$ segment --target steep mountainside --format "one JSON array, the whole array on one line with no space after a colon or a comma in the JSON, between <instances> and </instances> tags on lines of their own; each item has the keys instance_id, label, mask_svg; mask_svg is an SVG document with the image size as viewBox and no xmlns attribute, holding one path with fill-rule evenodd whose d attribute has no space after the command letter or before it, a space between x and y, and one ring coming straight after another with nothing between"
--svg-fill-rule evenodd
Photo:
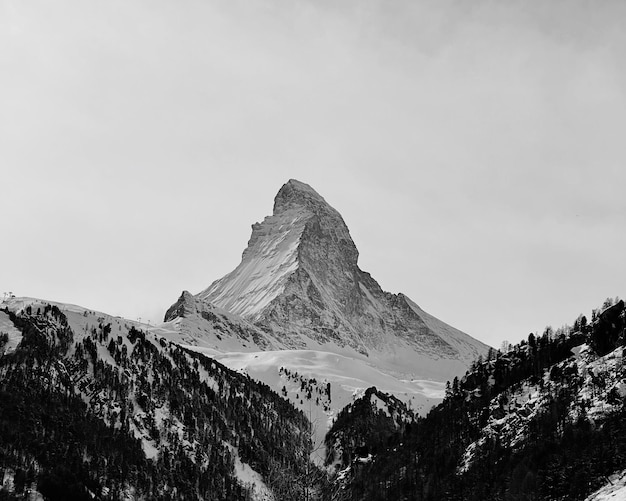
<instances>
[{"instance_id":1,"label":"steep mountainside","mask_svg":"<svg viewBox=\"0 0 626 501\"><path fill-rule=\"evenodd\" d=\"M363 395L348 405L340 412L326 436L326 454L325 463L332 469L344 469L354 463L367 463L380 451L390 447L396 447L407 427L415 421L415 415L403 402L396 398L371 387L366 390Z\"/></svg>"},{"instance_id":2,"label":"steep mountainside","mask_svg":"<svg viewBox=\"0 0 626 501\"><path fill-rule=\"evenodd\" d=\"M400 374L444 381L463 371L478 355L486 353L487 346L429 315L404 295L385 292L371 276L358 267L358 251L340 214L309 186L291 179L280 190L275 198L273 215L252 226L252 235L238 267L194 297L196 310L207 310L209 304L238 316L261 332L253 337L254 345L260 349L315 349L364 358L377 367ZM165 319L168 323L187 315L180 301L192 302L188 292L168 312ZM180 320L176 326L180 330L199 330L184 325L197 323L197 315L190 321ZM205 327L205 333L213 328Z\"/></svg>"},{"instance_id":3,"label":"steep mountainside","mask_svg":"<svg viewBox=\"0 0 626 501\"><path fill-rule=\"evenodd\" d=\"M15 297L1 304L0 320L0 498L16 499L28 490L39 492L48 500L85 499L117 500L122 499L289 500L303 497L306 484L302 478L316 467L309 464L311 428L305 416L265 385L234 372L214 360L171 343L134 322L73 306Z\"/></svg>"},{"instance_id":4,"label":"steep mountainside","mask_svg":"<svg viewBox=\"0 0 626 501\"><path fill-rule=\"evenodd\" d=\"M571 328L562 328L555 332L549 328L540 336L531 335L506 353L491 351L486 360L477 360L462 379L455 378L448 386L445 399L424 418L418 418L415 424L407 425L399 438L393 435L390 444L381 450L366 461L353 451L350 463L337 463L332 500L479 500L490 499L513 500L582 500L606 483L609 475L620 473L626 468L626 311L623 301L606 301L604 310L595 310L590 325L582 314ZM341 436L354 425L351 418L333 425L329 441L334 447L332 437ZM362 446L368 447L369 432L361 430ZM601 499L612 490L619 491L606 486L594 499ZM375 436L382 427L375 421L370 432Z\"/></svg>"}]
</instances>

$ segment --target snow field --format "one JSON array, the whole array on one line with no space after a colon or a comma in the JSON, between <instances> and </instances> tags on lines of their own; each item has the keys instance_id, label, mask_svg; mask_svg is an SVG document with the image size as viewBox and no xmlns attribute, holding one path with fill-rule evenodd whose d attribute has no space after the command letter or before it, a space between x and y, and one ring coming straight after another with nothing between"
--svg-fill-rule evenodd
<instances>
[{"instance_id":1,"label":"snow field","mask_svg":"<svg viewBox=\"0 0 626 501\"><path fill-rule=\"evenodd\" d=\"M406 403L410 409L426 411L443 398L444 384L430 381L412 380L400 380L369 365L362 360L347 357L333 353L311 350L298 350L220 353L214 350L188 346L190 348L214 358L231 369L245 374L266 384L278 393L285 396L281 389L286 388L286 396L296 408L300 409L312 423L314 439L314 459L318 462L323 462L325 453L323 446L325 435L338 412L361 395L369 387L374 386L381 391L392 394ZM317 386L324 388L328 382L331 387L330 408L324 409L324 398L317 406L316 399L319 394L314 391L311 399L306 399L306 390L302 391L302 381L316 379ZM285 368L292 375L297 374L298 378L286 376Z\"/></svg>"}]
</instances>

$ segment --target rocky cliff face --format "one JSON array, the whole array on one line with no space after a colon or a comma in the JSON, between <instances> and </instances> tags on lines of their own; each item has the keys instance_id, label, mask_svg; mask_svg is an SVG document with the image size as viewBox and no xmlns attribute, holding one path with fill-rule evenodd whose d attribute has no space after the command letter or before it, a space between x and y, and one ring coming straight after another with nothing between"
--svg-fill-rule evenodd
<instances>
[{"instance_id":1,"label":"rocky cliff face","mask_svg":"<svg viewBox=\"0 0 626 501\"><path fill-rule=\"evenodd\" d=\"M373 358L380 356L410 367L413 359L406 354L406 349L430 360L447 359L466 364L488 348L480 342L429 315L404 295L385 292L371 276L358 267L358 251L340 214L333 208L311 186L291 179L280 190L275 198L273 214L252 226L252 235L238 267L197 295L195 299L212 304L239 316L277 339L285 348L303 348L320 345L327 349L346 349Z\"/></svg>"}]
</instances>

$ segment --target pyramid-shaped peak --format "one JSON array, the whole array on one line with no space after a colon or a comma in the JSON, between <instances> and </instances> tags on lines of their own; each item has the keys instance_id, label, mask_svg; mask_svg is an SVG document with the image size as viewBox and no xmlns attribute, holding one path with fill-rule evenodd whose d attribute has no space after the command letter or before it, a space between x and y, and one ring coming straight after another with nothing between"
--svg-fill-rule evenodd
<instances>
[{"instance_id":1,"label":"pyramid-shaped peak","mask_svg":"<svg viewBox=\"0 0 626 501\"><path fill-rule=\"evenodd\" d=\"M335 347L341 353L348 352L381 360L395 373L412 374L416 367L429 378L436 377L451 379L452 367L460 373L480 354L486 353L486 346L423 311L406 296L385 292L371 275L361 270L358 265L358 250L340 213L334 209L308 184L290 178L279 190L274 202L274 213L252 226L252 233L239 265L232 271L195 296L195 306L184 293L167 317L171 319L188 315L195 310L203 319L213 313L198 304L210 304L253 324L276 341L276 346L317 350L322 345ZM240 336L246 352L253 341L244 336ZM268 340L266 346L272 345L275 341Z\"/></svg>"},{"instance_id":2,"label":"pyramid-shaped peak","mask_svg":"<svg viewBox=\"0 0 626 501\"><path fill-rule=\"evenodd\" d=\"M275 198L273 213L276 215L290 208L297 207L305 207L311 209L323 206L329 206L322 196L317 193L310 185L294 179L291 179L282 186Z\"/></svg>"}]
</instances>

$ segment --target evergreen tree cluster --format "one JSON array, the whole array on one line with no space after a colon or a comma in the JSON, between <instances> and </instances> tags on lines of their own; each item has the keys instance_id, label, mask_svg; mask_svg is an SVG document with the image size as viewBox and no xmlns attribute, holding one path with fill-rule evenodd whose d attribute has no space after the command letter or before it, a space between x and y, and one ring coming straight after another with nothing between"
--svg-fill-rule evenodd
<instances>
[{"instance_id":1,"label":"evergreen tree cluster","mask_svg":"<svg viewBox=\"0 0 626 501\"><path fill-rule=\"evenodd\" d=\"M341 410L326 436L325 441L327 455L326 464L331 465L336 469L342 469L352 464L357 465L366 461L383 451L397 447L401 442L404 432L416 419L414 414L408 409L404 403L395 397L378 391L374 386L366 390L363 396L359 398ZM376 400L380 401L380 405L375 404Z\"/></svg>"}]
</instances>

